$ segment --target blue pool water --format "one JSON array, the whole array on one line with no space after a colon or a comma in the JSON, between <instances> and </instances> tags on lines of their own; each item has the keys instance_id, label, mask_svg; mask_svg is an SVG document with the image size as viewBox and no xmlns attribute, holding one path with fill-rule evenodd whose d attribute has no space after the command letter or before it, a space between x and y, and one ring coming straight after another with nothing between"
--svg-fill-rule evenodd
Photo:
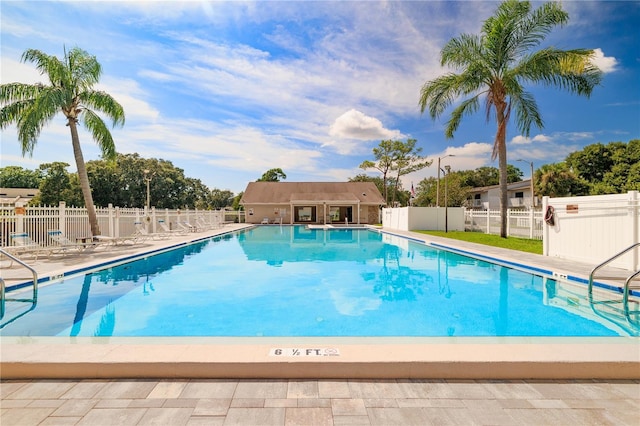
<instances>
[{"instance_id":1,"label":"blue pool water","mask_svg":"<svg viewBox=\"0 0 640 426\"><path fill-rule=\"evenodd\" d=\"M20 313L14 302L3 320L2 335L29 336L610 336L625 335L624 331L604 320L595 320L577 296L553 280L427 246L407 239L364 229L319 230L296 226L263 226L202 241L166 252L41 287L35 309L7 325L8 319Z\"/></svg>"}]
</instances>

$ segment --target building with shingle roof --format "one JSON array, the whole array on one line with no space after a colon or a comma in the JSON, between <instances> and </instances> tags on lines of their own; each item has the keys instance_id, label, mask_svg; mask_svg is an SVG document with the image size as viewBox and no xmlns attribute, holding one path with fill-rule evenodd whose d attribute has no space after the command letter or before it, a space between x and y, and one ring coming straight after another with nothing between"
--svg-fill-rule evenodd
<instances>
[{"instance_id":1,"label":"building with shingle roof","mask_svg":"<svg viewBox=\"0 0 640 426\"><path fill-rule=\"evenodd\" d=\"M386 204L380 192L373 182L249 182L240 202L245 208L247 223L318 224L344 223L353 224L369 224L380 223L380 207Z\"/></svg>"}]
</instances>

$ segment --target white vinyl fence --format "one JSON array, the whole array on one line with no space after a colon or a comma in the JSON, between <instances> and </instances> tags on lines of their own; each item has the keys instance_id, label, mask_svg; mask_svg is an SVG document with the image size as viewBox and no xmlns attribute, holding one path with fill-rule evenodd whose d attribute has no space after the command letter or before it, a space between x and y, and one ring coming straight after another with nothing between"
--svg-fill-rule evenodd
<instances>
[{"instance_id":1,"label":"white vinyl fence","mask_svg":"<svg viewBox=\"0 0 640 426\"><path fill-rule=\"evenodd\" d=\"M636 243L640 242L640 191L630 191L625 194L555 198L543 197L543 212L550 208L553 213L553 223L545 226L544 245L544 255L598 264ZM640 267L640 249L636 248L610 264L617 267L635 271Z\"/></svg>"},{"instance_id":2,"label":"white vinyl fence","mask_svg":"<svg viewBox=\"0 0 640 426\"><path fill-rule=\"evenodd\" d=\"M35 241L42 245L47 246L52 244L47 235L48 230L60 230L71 240L87 237L91 234L86 208L67 207L63 201L59 206L22 206L0 207L0 245L3 247L11 245L9 235L14 232L26 232ZM136 229L136 222L145 224L150 232L162 232L157 221L162 220L172 228L176 228L178 222L182 223L187 222L195 224L198 217L211 224L221 224L231 222L244 222L244 212L238 211L185 209L185 210L151 209L148 216L142 208L122 208L110 206L106 208L96 208L97 216L101 234L113 237L125 237L134 233Z\"/></svg>"},{"instance_id":3,"label":"white vinyl fence","mask_svg":"<svg viewBox=\"0 0 640 426\"><path fill-rule=\"evenodd\" d=\"M543 214L541 210L531 210L507 209L507 235L513 237L543 240ZM465 231L471 231L482 232L489 234L500 234L501 219L499 210L465 210Z\"/></svg>"},{"instance_id":4,"label":"white vinyl fence","mask_svg":"<svg viewBox=\"0 0 640 426\"><path fill-rule=\"evenodd\" d=\"M382 213L382 220L383 228L395 229L407 231L415 230L460 231L464 231L464 208L460 207L401 207L397 208L383 208Z\"/></svg>"}]
</instances>

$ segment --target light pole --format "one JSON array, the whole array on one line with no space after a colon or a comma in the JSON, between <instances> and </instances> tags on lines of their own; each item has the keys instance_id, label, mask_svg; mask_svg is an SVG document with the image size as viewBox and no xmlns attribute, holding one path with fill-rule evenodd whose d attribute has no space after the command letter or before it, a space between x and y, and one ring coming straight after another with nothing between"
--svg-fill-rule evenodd
<instances>
[{"instance_id":1,"label":"light pole","mask_svg":"<svg viewBox=\"0 0 640 426\"><path fill-rule=\"evenodd\" d=\"M531 209L533 209L534 208L536 203L535 204L534 185L534 167L533 162L531 162L521 159L517 159L516 161L524 162L529 164L530 166L531 177L530 180L531 202Z\"/></svg>"},{"instance_id":2,"label":"light pole","mask_svg":"<svg viewBox=\"0 0 640 426\"><path fill-rule=\"evenodd\" d=\"M453 157L456 155L450 154L449 154L442 157L438 157L438 169L437 186L436 203L436 207L439 207L439 196L440 178L441 164L441 160L448 157Z\"/></svg>"},{"instance_id":3,"label":"light pole","mask_svg":"<svg viewBox=\"0 0 640 426\"><path fill-rule=\"evenodd\" d=\"M150 171L148 169L144 169L146 170L143 170L144 174L144 178L143 178L146 184L146 214L149 215L150 209L150 183L152 176L149 176Z\"/></svg>"}]
</instances>

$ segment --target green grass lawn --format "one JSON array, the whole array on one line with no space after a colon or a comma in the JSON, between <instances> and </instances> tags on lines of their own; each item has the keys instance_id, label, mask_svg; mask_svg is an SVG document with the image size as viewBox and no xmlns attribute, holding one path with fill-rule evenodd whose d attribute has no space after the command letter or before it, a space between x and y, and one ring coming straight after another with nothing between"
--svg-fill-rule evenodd
<instances>
[{"instance_id":1,"label":"green grass lawn","mask_svg":"<svg viewBox=\"0 0 640 426\"><path fill-rule=\"evenodd\" d=\"M537 254L542 254L543 250L542 241L510 237L505 239L497 235L493 235L477 232L450 231L446 233L442 231L414 231L421 233L441 237L448 238L481 244L497 247Z\"/></svg>"}]
</instances>

